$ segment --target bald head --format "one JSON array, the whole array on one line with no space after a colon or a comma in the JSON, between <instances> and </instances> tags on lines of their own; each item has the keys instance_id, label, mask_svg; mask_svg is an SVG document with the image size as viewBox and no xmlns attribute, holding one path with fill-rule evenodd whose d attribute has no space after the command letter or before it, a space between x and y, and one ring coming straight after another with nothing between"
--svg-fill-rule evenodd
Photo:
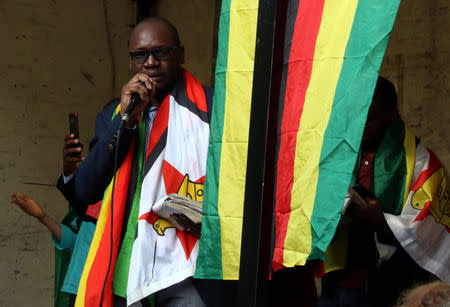
<instances>
[{"instance_id":1,"label":"bald head","mask_svg":"<svg viewBox=\"0 0 450 307\"><path fill-rule=\"evenodd\" d=\"M160 31L164 32L167 38L171 40L174 46L180 46L180 41L178 32L175 26L169 21L163 18L157 17L148 17L137 24L134 28L130 35L130 39L129 44L133 38L137 35L144 29L152 28L156 28Z\"/></svg>"}]
</instances>

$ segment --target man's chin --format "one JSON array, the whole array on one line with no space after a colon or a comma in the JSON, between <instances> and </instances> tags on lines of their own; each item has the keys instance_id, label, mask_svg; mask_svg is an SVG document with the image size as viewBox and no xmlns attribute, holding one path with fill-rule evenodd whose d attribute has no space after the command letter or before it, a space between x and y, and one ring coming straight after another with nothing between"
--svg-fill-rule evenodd
<instances>
[{"instance_id":1,"label":"man's chin","mask_svg":"<svg viewBox=\"0 0 450 307\"><path fill-rule=\"evenodd\" d=\"M162 102L162 101L169 93L169 91L165 89L162 89L157 86L155 96L156 99Z\"/></svg>"}]
</instances>

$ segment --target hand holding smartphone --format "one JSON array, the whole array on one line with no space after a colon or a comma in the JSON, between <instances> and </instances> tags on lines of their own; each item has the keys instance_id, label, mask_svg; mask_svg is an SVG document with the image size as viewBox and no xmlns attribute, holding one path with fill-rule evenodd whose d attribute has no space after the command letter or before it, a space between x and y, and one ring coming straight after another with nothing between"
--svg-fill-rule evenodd
<instances>
[{"instance_id":1,"label":"hand holding smartphone","mask_svg":"<svg viewBox=\"0 0 450 307\"><path fill-rule=\"evenodd\" d=\"M83 160L82 154L82 150L83 146L79 139L79 134L78 113L69 113L69 134L65 136L64 140L63 155L63 173L66 177L71 174L76 170L77 164Z\"/></svg>"},{"instance_id":2,"label":"hand holding smartphone","mask_svg":"<svg viewBox=\"0 0 450 307\"><path fill-rule=\"evenodd\" d=\"M72 148L79 147L81 147L81 143L79 141L79 128L78 113L70 113L69 116L69 132L74 135L74 139L78 139L78 143L74 144L71 145ZM72 156L77 157L81 157L81 152L76 152L72 154Z\"/></svg>"},{"instance_id":3,"label":"hand holding smartphone","mask_svg":"<svg viewBox=\"0 0 450 307\"><path fill-rule=\"evenodd\" d=\"M79 126L78 117L78 113L70 113L69 116L69 130L70 134L74 134L75 135L74 139L79 139Z\"/></svg>"}]
</instances>

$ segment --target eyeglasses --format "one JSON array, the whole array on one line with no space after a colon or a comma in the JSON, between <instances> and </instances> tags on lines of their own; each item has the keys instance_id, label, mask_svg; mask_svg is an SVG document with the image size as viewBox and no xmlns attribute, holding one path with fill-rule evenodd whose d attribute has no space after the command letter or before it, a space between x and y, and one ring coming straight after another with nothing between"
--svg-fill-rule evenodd
<instances>
[{"instance_id":1,"label":"eyeglasses","mask_svg":"<svg viewBox=\"0 0 450 307\"><path fill-rule=\"evenodd\" d=\"M138 64L142 64L146 62L151 54L156 60L161 61L167 60L169 58L171 51L179 48L181 47L159 47L151 50L142 50L130 51L129 53L133 61L134 61Z\"/></svg>"}]
</instances>

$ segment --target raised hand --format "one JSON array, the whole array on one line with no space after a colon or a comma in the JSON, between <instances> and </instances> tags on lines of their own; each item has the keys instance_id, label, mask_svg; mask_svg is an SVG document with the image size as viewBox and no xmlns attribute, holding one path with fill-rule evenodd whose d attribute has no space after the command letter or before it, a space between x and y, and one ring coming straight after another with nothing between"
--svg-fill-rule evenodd
<instances>
[{"instance_id":1,"label":"raised hand","mask_svg":"<svg viewBox=\"0 0 450 307\"><path fill-rule=\"evenodd\" d=\"M136 107L130 116L128 120L128 124L134 123L137 117L147 106L151 102L155 95L156 86L154 81L150 77L145 74L138 73L132 77L129 82L124 85L122 89L121 100L121 116L123 115L131 99L132 94L137 93L139 94L141 101Z\"/></svg>"},{"instance_id":2,"label":"raised hand","mask_svg":"<svg viewBox=\"0 0 450 307\"><path fill-rule=\"evenodd\" d=\"M32 199L21 193L13 193L10 195L13 202L21 209L26 213L29 215L38 219L43 219L46 215L45 211L42 208L37 202Z\"/></svg>"},{"instance_id":3,"label":"raised hand","mask_svg":"<svg viewBox=\"0 0 450 307\"><path fill-rule=\"evenodd\" d=\"M13 202L26 213L31 216L37 219L44 225L45 225L57 240L60 241L62 236L62 229L59 223L49 216L46 213L38 203L32 199L21 193L13 193L10 195Z\"/></svg>"}]
</instances>

